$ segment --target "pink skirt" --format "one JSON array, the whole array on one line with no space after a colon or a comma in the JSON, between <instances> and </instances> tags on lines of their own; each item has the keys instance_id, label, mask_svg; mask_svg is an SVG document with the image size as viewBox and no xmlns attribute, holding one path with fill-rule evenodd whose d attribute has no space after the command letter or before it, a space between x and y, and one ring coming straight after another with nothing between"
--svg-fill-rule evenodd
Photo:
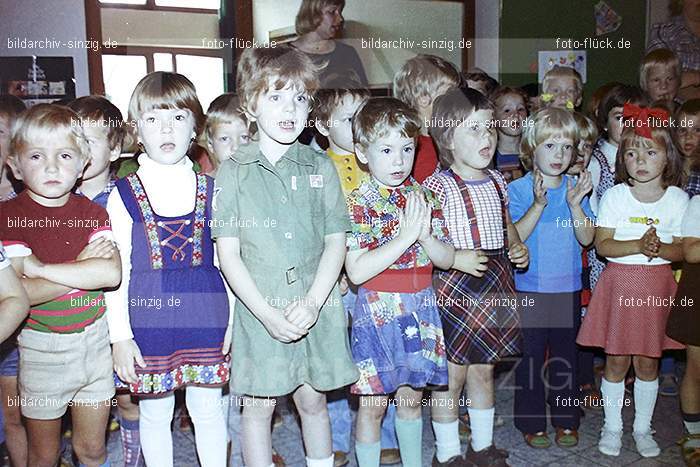
<instances>
[{"instance_id":1,"label":"pink skirt","mask_svg":"<svg viewBox=\"0 0 700 467\"><path fill-rule=\"evenodd\" d=\"M667 349L685 349L684 345L666 336L666 325L677 287L670 265L628 265L609 262L597 283L577 337L577 343L583 346L603 348L608 355L639 355L657 358Z\"/></svg>"}]
</instances>

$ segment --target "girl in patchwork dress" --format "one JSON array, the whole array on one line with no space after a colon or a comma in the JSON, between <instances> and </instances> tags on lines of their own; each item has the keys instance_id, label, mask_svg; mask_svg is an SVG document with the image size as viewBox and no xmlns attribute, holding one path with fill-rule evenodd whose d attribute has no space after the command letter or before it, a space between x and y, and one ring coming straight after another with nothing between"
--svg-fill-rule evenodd
<instances>
[{"instance_id":1,"label":"girl in patchwork dress","mask_svg":"<svg viewBox=\"0 0 700 467\"><path fill-rule=\"evenodd\" d=\"M144 458L149 466L173 466L172 436L170 428L175 402L174 391L187 386L186 403L195 428L196 447L202 465L220 467L226 466L226 426L222 410L222 389L229 381L229 297L219 270L214 265L214 247L209 230L213 180L207 176L195 173L187 152L204 117L192 83L183 76L174 73L156 72L148 75L136 86L129 105L129 113L142 151L137 172L119 180L107 203L122 256L123 277L121 286L106 298L117 386L127 386L132 394L140 398L140 433Z\"/></svg>"},{"instance_id":2,"label":"girl in patchwork dress","mask_svg":"<svg viewBox=\"0 0 700 467\"><path fill-rule=\"evenodd\" d=\"M433 281L443 324L448 359L449 387L448 391L435 391L432 397L439 400L433 407L433 427L436 438L436 458L433 465L462 465L458 424L459 398L466 383L470 404L468 410L472 434L471 449L465 457L469 465L505 466L507 453L493 446L494 402L493 371L495 362L519 353L521 335L517 311L512 265L522 268L528 266L528 249L521 241L508 213L508 197L505 180L499 172L487 169L496 150L496 131L492 123L494 116L493 105L476 90L459 88L451 91L437 99L433 108L433 121L442 121L448 124L431 128L431 134L438 145L441 164L446 169L426 180L423 185L435 192L441 201L451 238L456 250L454 268L436 273Z\"/></svg>"},{"instance_id":3,"label":"girl in patchwork dress","mask_svg":"<svg viewBox=\"0 0 700 467\"><path fill-rule=\"evenodd\" d=\"M351 220L351 231L348 235L347 275L353 283L361 284L355 306L350 312L352 318L351 339L352 358L360 371L360 380L350 388L352 392L361 395L357 419L356 452L359 466L378 466L380 457L380 424L390 394L396 393L397 413L395 425L403 466L420 466L422 433L421 402L422 389L428 385L446 385L447 375L443 334L431 281L432 265L448 269L452 264L455 250L447 243L448 235L438 202L430 192L419 185L410 175L414 159L416 138L419 134L420 120L415 111L394 98L376 98L368 101L355 116L353 127L357 158L369 166L371 176L349 195L348 202Z\"/></svg>"}]
</instances>

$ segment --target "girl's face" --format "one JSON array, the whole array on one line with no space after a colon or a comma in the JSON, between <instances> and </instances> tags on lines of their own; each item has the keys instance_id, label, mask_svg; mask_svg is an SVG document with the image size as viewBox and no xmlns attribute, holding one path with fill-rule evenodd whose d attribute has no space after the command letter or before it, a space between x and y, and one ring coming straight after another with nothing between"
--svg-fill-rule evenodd
<instances>
[{"instance_id":1,"label":"girl's face","mask_svg":"<svg viewBox=\"0 0 700 467\"><path fill-rule=\"evenodd\" d=\"M192 139L196 137L194 117L189 109L153 109L143 113L137 121L138 129L138 139L143 145L148 156L159 163L169 165L178 163L186 156Z\"/></svg>"},{"instance_id":2,"label":"girl's face","mask_svg":"<svg viewBox=\"0 0 700 467\"><path fill-rule=\"evenodd\" d=\"M535 148L534 155L534 165L545 175L556 177L567 171L570 165L573 155L574 148L572 139L559 134L554 134L541 143Z\"/></svg>"},{"instance_id":3,"label":"girl's face","mask_svg":"<svg viewBox=\"0 0 700 467\"><path fill-rule=\"evenodd\" d=\"M342 8L338 5L327 5L322 8L322 19L315 31L323 39L327 40L332 39L338 35L342 28L344 20L342 13Z\"/></svg>"},{"instance_id":4,"label":"girl's face","mask_svg":"<svg viewBox=\"0 0 700 467\"><path fill-rule=\"evenodd\" d=\"M661 178L667 163L666 154L666 149L653 140L644 138L644 144L635 144L625 150L623 155L625 166L630 177L638 183L646 183ZM643 138L635 135L633 137L637 140Z\"/></svg>"},{"instance_id":5,"label":"girl's face","mask_svg":"<svg viewBox=\"0 0 700 467\"><path fill-rule=\"evenodd\" d=\"M623 121L622 117L623 111L623 107L614 107L609 111L608 115L606 127L608 137L607 138L609 142L619 147L621 135L623 127Z\"/></svg>"},{"instance_id":6,"label":"girl's face","mask_svg":"<svg viewBox=\"0 0 700 467\"><path fill-rule=\"evenodd\" d=\"M678 148L684 157L691 157L700 145L700 114L693 115L689 115L682 115L679 121L679 125L684 125L678 128L677 132Z\"/></svg>"},{"instance_id":7,"label":"girl's face","mask_svg":"<svg viewBox=\"0 0 700 467\"><path fill-rule=\"evenodd\" d=\"M680 79L673 67L666 65L659 65L650 67L647 78L647 91L652 101L661 100L671 100L675 98L678 92L680 85Z\"/></svg>"},{"instance_id":8,"label":"girl's face","mask_svg":"<svg viewBox=\"0 0 700 467\"><path fill-rule=\"evenodd\" d=\"M579 142L575 152L575 159L572 163L567 172L568 175L578 175L587 167L591 159L594 142L581 139Z\"/></svg>"},{"instance_id":9,"label":"girl's face","mask_svg":"<svg viewBox=\"0 0 700 467\"><path fill-rule=\"evenodd\" d=\"M522 133L522 124L527 116L527 111L526 104L520 95L514 94L507 94L498 98L496 102L495 117L498 122L498 132L511 136L520 136Z\"/></svg>"},{"instance_id":10,"label":"girl's face","mask_svg":"<svg viewBox=\"0 0 700 467\"><path fill-rule=\"evenodd\" d=\"M472 113L454 129L452 148L454 159L454 164L458 166L467 166L477 170L483 170L490 164L496 149L497 132L494 127L494 112L486 109L482 109Z\"/></svg>"},{"instance_id":11,"label":"girl's face","mask_svg":"<svg viewBox=\"0 0 700 467\"><path fill-rule=\"evenodd\" d=\"M578 107L582 101L581 91L577 89L577 82L573 77L565 76L556 76L549 79L547 89L543 89L543 94L553 94L553 99L550 104L551 106L567 109L567 103L570 102L574 107Z\"/></svg>"},{"instance_id":12,"label":"girl's face","mask_svg":"<svg viewBox=\"0 0 700 467\"><path fill-rule=\"evenodd\" d=\"M251 120L257 122L261 143L264 144L265 140L271 140L279 144L288 145L293 143L302 132L307 121L310 110L310 103L308 94L303 87L294 87L290 81L283 89L277 90L272 88L273 80L270 80L270 88L264 93L260 94L253 108L249 112Z\"/></svg>"},{"instance_id":13,"label":"girl's face","mask_svg":"<svg viewBox=\"0 0 700 467\"><path fill-rule=\"evenodd\" d=\"M367 148L356 147L356 153L359 160L368 165L370 173L380 184L386 187L396 187L401 185L409 176L413 167L415 152L415 143L414 139L403 135L398 129L391 128L384 136L370 143Z\"/></svg>"},{"instance_id":14,"label":"girl's face","mask_svg":"<svg viewBox=\"0 0 700 467\"><path fill-rule=\"evenodd\" d=\"M247 125L242 119L236 118L229 122L223 122L215 125L212 129L211 136L209 139L209 150L220 163L231 157L235 153L239 146L248 144L250 140Z\"/></svg>"}]
</instances>

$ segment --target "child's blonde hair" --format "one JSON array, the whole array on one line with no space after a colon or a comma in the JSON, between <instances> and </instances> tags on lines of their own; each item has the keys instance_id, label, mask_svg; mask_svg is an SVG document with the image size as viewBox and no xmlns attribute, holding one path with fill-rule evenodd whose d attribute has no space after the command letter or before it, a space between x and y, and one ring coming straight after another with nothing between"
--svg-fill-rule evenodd
<instances>
[{"instance_id":1,"label":"child's blonde hair","mask_svg":"<svg viewBox=\"0 0 700 467\"><path fill-rule=\"evenodd\" d=\"M583 89L583 84L581 76L574 68L566 66L560 66L556 65L545 73L542 84L542 92L546 93L553 78L571 78L574 80L576 88L576 92L580 95Z\"/></svg>"},{"instance_id":2,"label":"child's blonde hair","mask_svg":"<svg viewBox=\"0 0 700 467\"><path fill-rule=\"evenodd\" d=\"M648 75L652 68L659 66L671 67L674 71L676 77L680 77L682 70L680 61L674 52L668 49L660 48L647 53L641 61L639 71L639 78L640 86L644 91L648 91Z\"/></svg>"},{"instance_id":3,"label":"child's blonde hair","mask_svg":"<svg viewBox=\"0 0 700 467\"><path fill-rule=\"evenodd\" d=\"M420 54L405 62L399 71L395 74L393 82L393 93L395 97L414 108L418 108L418 100L422 97L428 97L432 103L437 96L438 90L444 86L457 87L460 83L460 76L455 66L450 62L438 56L426 54Z\"/></svg>"},{"instance_id":4,"label":"child's blonde hair","mask_svg":"<svg viewBox=\"0 0 700 467\"><path fill-rule=\"evenodd\" d=\"M60 132L66 134L71 140L83 161L89 158L89 149L80 118L74 111L67 107L51 104L38 104L21 113L14 123L11 138L9 159L15 159L23 149L30 147L33 141L40 138L49 136L53 138Z\"/></svg>"},{"instance_id":5,"label":"child's blonde hair","mask_svg":"<svg viewBox=\"0 0 700 467\"><path fill-rule=\"evenodd\" d=\"M137 120L146 112L156 109L187 109L192 113L195 123L195 133L200 135L204 122L204 116L201 105L197 97L195 86L183 75L170 72L158 71L147 74L136 86L131 96L128 109L129 131L133 132L137 130Z\"/></svg>"},{"instance_id":6,"label":"child's blonde hair","mask_svg":"<svg viewBox=\"0 0 700 467\"><path fill-rule=\"evenodd\" d=\"M574 118L576 122L577 128L577 141L585 141L593 143L597 140L599 134L598 129L595 122L582 113L578 112L574 112Z\"/></svg>"},{"instance_id":7,"label":"child's blonde hair","mask_svg":"<svg viewBox=\"0 0 700 467\"><path fill-rule=\"evenodd\" d=\"M468 124L467 118L474 112L481 110L494 110L493 104L480 92L472 88L461 87L451 90L447 93L438 97L435 101L431 118L431 122L437 122L429 127L429 132L438 147L439 160L442 168L448 168L454 163L453 140L455 129L459 126ZM495 131L494 127L490 128Z\"/></svg>"},{"instance_id":8,"label":"child's blonde hair","mask_svg":"<svg viewBox=\"0 0 700 467\"><path fill-rule=\"evenodd\" d=\"M320 70L306 54L288 45L280 45L275 47L263 48L246 48L241 55L237 68L237 93L241 102L241 108L248 112L255 110L253 106L259 96L272 89L279 90L284 88L290 82L296 87L303 87L311 99L319 86L318 74Z\"/></svg>"},{"instance_id":9,"label":"child's blonde hair","mask_svg":"<svg viewBox=\"0 0 700 467\"><path fill-rule=\"evenodd\" d=\"M552 107L548 107L539 111L525 124L520 147L520 159L525 169L529 171L533 170L533 163L535 148L554 135L559 135L565 138L569 138L575 143L578 139L578 134L576 121L571 112L563 109Z\"/></svg>"},{"instance_id":10,"label":"child's blonde hair","mask_svg":"<svg viewBox=\"0 0 700 467\"><path fill-rule=\"evenodd\" d=\"M326 6L334 6L339 8L342 10L345 6L345 0L303 0L295 20L295 30L298 35L302 35L316 30L321 23L322 22L323 10Z\"/></svg>"},{"instance_id":11,"label":"child's blonde hair","mask_svg":"<svg viewBox=\"0 0 700 467\"><path fill-rule=\"evenodd\" d=\"M386 136L390 130L399 130L402 136L414 139L420 134L421 121L417 111L398 99L389 97L376 97L368 100L357 112L352 124L353 136L356 145L366 150L370 144Z\"/></svg>"}]
</instances>

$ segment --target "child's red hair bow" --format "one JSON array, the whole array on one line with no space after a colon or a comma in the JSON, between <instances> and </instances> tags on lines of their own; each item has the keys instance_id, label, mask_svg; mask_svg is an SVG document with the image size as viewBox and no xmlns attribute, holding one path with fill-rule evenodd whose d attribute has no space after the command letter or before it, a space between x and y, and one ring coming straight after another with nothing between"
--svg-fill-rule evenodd
<instances>
[{"instance_id":1,"label":"child's red hair bow","mask_svg":"<svg viewBox=\"0 0 700 467\"><path fill-rule=\"evenodd\" d=\"M670 119L670 115L666 110L659 108L654 108L642 107L629 103L625 103L623 109L623 118L628 119L632 119L632 125L636 134L648 139L652 139L652 127L664 128L661 123Z\"/></svg>"}]
</instances>

